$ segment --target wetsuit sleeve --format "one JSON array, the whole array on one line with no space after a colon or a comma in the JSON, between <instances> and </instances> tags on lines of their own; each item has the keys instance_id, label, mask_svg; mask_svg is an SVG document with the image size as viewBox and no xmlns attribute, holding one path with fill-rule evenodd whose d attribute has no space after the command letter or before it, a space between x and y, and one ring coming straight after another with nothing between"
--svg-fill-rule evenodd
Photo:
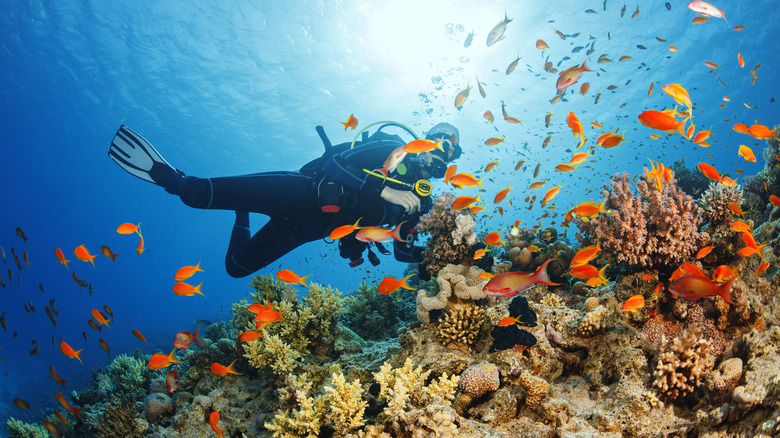
<instances>
[{"instance_id":1,"label":"wetsuit sleeve","mask_svg":"<svg viewBox=\"0 0 780 438\"><path fill-rule=\"evenodd\" d=\"M417 234L413 227L419 222L419 216L417 216L415 220L409 221L405 223L401 226L400 235L404 242L398 241L394 241L394 257L399 261L405 263L417 263L422 262L423 258L422 254L425 247L415 246L414 244Z\"/></svg>"},{"instance_id":2,"label":"wetsuit sleeve","mask_svg":"<svg viewBox=\"0 0 780 438\"><path fill-rule=\"evenodd\" d=\"M327 177L346 188L365 195L378 197L382 188L383 180L365 173L363 169L373 170L381 167L393 150L404 144L400 142L388 141L376 141L346 151L330 158L325 164L323 169Z\"/></svg>"}]
</instances>

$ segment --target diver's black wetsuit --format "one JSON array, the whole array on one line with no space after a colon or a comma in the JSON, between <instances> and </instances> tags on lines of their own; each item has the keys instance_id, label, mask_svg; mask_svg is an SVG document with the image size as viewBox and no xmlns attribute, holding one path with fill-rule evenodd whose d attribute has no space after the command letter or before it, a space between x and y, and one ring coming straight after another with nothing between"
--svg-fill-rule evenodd
<instances>
[{"instance_id":1,"label":"diver's black wetsuit","mask_svg":"<svg viewBox=\"0 0 780 438\"><path fill-rule=\"evenodd\" d=\"M405 221L400 234L407 242L394 241L394 254L396 259L403 262L421 262L422 248L413 245L416 236L413 228L432 205L429 197L421 198L421 211L411 216L405 216L401 206L384 201L380 196L383 186L383 178L370 175L363 171L380 168L392 151L405 144L400 137L377 132L361 144L329 158L323 167L316 172L305 172L266 172L240 176L209 178L186 177L180 182L177 192L186 205L197 208L235 210L237 215L226 257L226 270L232 277L244 277L266 266L302 244L328 236L331 231L340 226L353 224L360 218L360 226L396 225ZM319 187L331 181L344 189L339 202L340 210L336 213L324 213L320 207ZM405 173L400 175L399 169L390 173L389 177L412 184L422 178L422 169L411 155L404 160ZM341 239L342 257L358 259L366 245L349 236ZM248 211L267 215L271 218L253 237L250 233ZM389 182L384 183L396 189L409 189Z\"/></svg>"}]
</instances>

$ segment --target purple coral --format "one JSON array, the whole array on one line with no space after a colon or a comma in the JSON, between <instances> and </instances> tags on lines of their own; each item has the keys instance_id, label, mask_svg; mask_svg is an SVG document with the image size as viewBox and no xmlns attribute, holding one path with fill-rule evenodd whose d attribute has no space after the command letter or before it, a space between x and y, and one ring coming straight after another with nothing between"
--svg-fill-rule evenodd
<instances>
[{"instance_id":1,"label":"purple coral","mask_svg":"<svg viewBox=\"0 0 780 438\"><path fill-rule=\"evenodd\" d=\"M636 186L637 194L632 188L628 173L613 175L609 185L605 185L601 195L607 199L606 207L612 211L608 214L603 214L587 223L577 220L578 227L585 235L591 238L598 236L605 257L613 261L634 266L648 267L659 266L673 266L679 263L687 256L697 250L699 232L697 227L701 220L697 213L697 207L693 199L678 188L674 179L669 183L664 183L660 192L653 184L648 184L648 178L644 174Z\"/></svg>"}]
</instances>

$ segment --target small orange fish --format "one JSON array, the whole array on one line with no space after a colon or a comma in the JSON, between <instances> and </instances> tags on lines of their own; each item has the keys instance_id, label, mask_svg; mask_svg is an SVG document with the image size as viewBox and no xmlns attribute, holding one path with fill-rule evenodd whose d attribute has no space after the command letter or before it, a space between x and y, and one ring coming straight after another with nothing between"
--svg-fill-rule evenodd
<instances>
[{"instance_id":1,"label":"small orange fish","mask_svg":"<svg viewBox=\"0 0 780 438\"><path fill-rule=\"evenodd\" d=\"M515 324L522 325L522 322L520 321L520 317L505 317L499 321L498 326L502 327L506 327Z\"/></svg>"},{"instance_id":2,"label":"small orange fish","mask_svg":"<svg viewBox=\"0 0 780 438\"><path fill-rule=\"evenodd\" d=\"M709 67L713 69L717 69L721 66L712 62L707 61L707 62L703 63L708 67Z\"/></svg>"},{"instance_id":3,"label":"small orange fish","mask_svg":"<svg viewBox=\"0 0 780 438\"><path fill-rule=\"evenodd\" d=\"M484 188L480 182L485 178L477 180L472 174L466 173L459 173L454 175L450 179L450 183L454 186L461 187L471 187L478 186Z\"/></svg>"},{"instance_id":4,"label":"small orange fish","mask_svg":"<svg viewBox=\"0 0 780 438\"><path fill-rule=\"evenodd\" d=\"M673 52L677 52L679 50L676 46L672 45L670 45L669 48L670 51Z\"/></svg>"},{"instance_id":5,"label":"small orange fish","mask_svg":"<svg viewBox=\"0 0 780 438\"><path fill-rule=\"evenodd\" d=\"M389 173L395 171L396 169L406 157L407 153L404 149L404 145L393 150L386 160L384 162L382 168L374 169L374 171L377 171L383 174L385 179L387 178Z\"/></svg>"},{"instance_id":6,"label":"small orange fish","mask_svg":"<svg viewBox=\"0 0 780 438\"><path fill-rule=\"evenodd\" d=\"M483 206L476 206L469 208L469 210L468 210L470 214L476 214L483 211L486 208Z\"/></svg>"},{"instance_id":7,"label":"small orange fish","mask_svg":"<svg viewBox=\"0 0 780 438\"><path fill-rule=\"evenodd\" d=\"M96 322L100 324L110 328L109 325L110 320L108 320L104 314L98 310L96 309L92 309L91 311L91 315L92 315Z\"/></svg>"},{"instance_id":8,"label":"small orange fish","mask_svg":"<svg viewBox=\"0 0 780 438\"><path fill-rule=\"evenodd\" d=\"M732 129L736 132L744 134L748 134L750 128L746 125L741 123L737 123L733 125Z\"/></svg>"},{"instance_id":9,"label":"small orange fish","mask_svg":"<svg viewBox=\"0 0 780 438\"><path fill-rule=\"evenodd\" d=\"M383 242L392 239L399 241L404 241L400 236L400 228L403 223L397 225L393 230L385 227L368 226L364 227L357 232L355 236L356 240L363 242Z\"/></svg>"},{"instance_id":10,"label":"small orange fish","mask_svg":"<svg viewBox=\"0 0 780 438\"><path fill-rule=\"evenodd\" d=\"M496 160L496 161L489 162L485 167L484 172L486 172L486 173L491 171L498 165L500 160Z\"/></svg>"},{"instance_id":11,"label":"small orange fish","mask_svg":"<svg viewBox=\"0 0 780 438\"><path fill-rule=\"evenodd\" d=\"M85 409L81 408L74 408L67 400L61 392L55 392L55 398L65 410L76 416L79 419L81 419L81 412Z\"/></svg>"},{"instance_id":12,"label":"small orange fish","mask_svg":"<svg viewBox=\"0 0 780 438\"><path fill-rule=\"evenodd\" d=\"M740 68L744 68L745 64L745 62L743 56L742 57L741 53L737 52L737 57Z\"/></svg>"},{"instance_id":13,"label":"small orange fish","mask_svg":"<svg viewBox=\"0 0 780 438\"><path fill-rule=\"evenodd\" d=\"M403 148L404 151L408 153L421 153L430 151L434 149L438 149L445 152L441 144L443 140L439 140L438 142L426 139L418 139L410 142L406 144Z\"/></svg>"},{"instance_id":14,"label":"small orange fish","mask_svg":"<svg viewBox=\"0 0 780 438\"><path fill-rule=\"evenodd\" d=\"M140 232L139 233L139 241L138 245L136 249L137 254L140 255L145 251L144 243L144 239Z\"/></svg>"},{"instance_id":15,"label":"small orange fish","mask_svg":"<svg viewBox=\"0 0 780 438\"><path fill-rule=\"evenodd\" d=\"M242 373L237 372L233 366L237 359L227 366L222 365L216 362L211 365L210 369L215 375L220 376L224 376L228 374L242 375Z\"/></svg>"},{"instance_id":16,"label":"small orange fish","mask_svg":"<svg viewBox=\"0 0 780 438\"><path fill-rule=\"evenodd\" d=\"M770 203L776 207L780 207L780 198L778 198L778 196L771 194L773 195L769 195L769 199Z\"/></svg>"},{"instance_id":17,"label":"small orange fish","mask_svg":"<svg viewBox=\"0 0 780 438\"><path fill-rule=\"evenodd\" d=\"M698 17L694 17L691 21L691 23L697 25L705 23L709 21L710 20L706 17L700 16L696 16Z\"/></svg>"},{"instance_id":18,"label":"small orange fish","mask_svg":"<svg viewBox=\"0 0 780 438\"><path fill-rule=\"evenodd\" d=\"M488 280L494 277L496 275L488 272L484 272L479 275L479 278Z\"/></svg>"},{"instance_id":19,"label":"small orange fish","mask_svg":"<svg viewBox=\"0 0 780 438\"><path fill-rule=\"evenodd\" d=\"M80 357L80 353L84 350L82 349L78 350L74 350L71 346L64 341L61 341L60 345L59 345L62 352L66 357L71 358L76 358L79 362L83 364Z\"/></svg>"},{"instance_id":20,"label":"small orange fish","mask_svg":"<svg viewBox=\"0 0 780 438\"><path fill-rule=\"evenodd\" d=\"M383 295L387 295L392 293L401 288L409 290L415 290L414 287L409 285L408 280L416 274L411 274L399 280L391 276L384 277L378 286L378 293Z\"/></svg>"},{"instance_id":21,"label":"small orange fish","mask_svg":"<svg viewBox=\"0 0 780 438\"><path fill-rule=\"evenodd\" d=\"M609 264L606 265L600 269L599 269L592 265L588 264L578 265L580 266L571 267L568 274L572 276L579 279L585 280L596 277L601 278L605 278L605 271Z\"/></svg>"},{"instance_id":22,"label":"small orange fish","mask_svg":"<svg viewBox=\"0 0 780 438\"><path fill-rule=\"evenodd\" d=\"M486 253L487 253L491 250L489 249L480 249L476 251L473 257L474 260L478 260L484 257Z\"/></svg>"},{"instance_id":23,"label":"small orange fish","mask_svg":"<svg viewBox=\"0 0 780 438\"><path fill-rule=\"evenodd\" d=\"M499 247L504 245L506 243L501 239L500 234L500 232L495 231L488 234L485 239L484 242L485 245Z\"/></svg>"},{"instance_id":24,"label":"small orange fish","mask_svg":"<svg viewBox=\"0 0 780 438\"><path fill-rule=\"evenodd\" d=\"M99 339L99 344L102 349L108 354L109 360L110 362L110 349L107 343L104 339L100 338Z\"/></svg>"},{"instance_id":25,"label":"small orange fish","mask_svg":"<svg viewBox=\"0 0 780 438\"><path fill-rule=\"evenodd\" d=\"M714 249L715 245L708 245L698 251L695 257L697 260L701 259L705 257Z\"/></svg>"},{"instance_id":26,"label":"small orange fish","mask_svg":"<svg viewBox=\"0 0 780 438\"><path fill-rule=\"evenodd\" d=\"M57 438L58 438L62 437L59 431L53 423L52 423L48 420L42 420L41 423L46 430ZM70 423L65 423L68 424Z\"/></svg>"},{"instance_id":27,"label":"small orange fish","mask_svg":"<svg viewBox=\"0 0 780 438\"><path fill-rule=\"evenodd\" d=\"M529 186L529 190L535 190L541 188L545 183L546 185L546 181L535 181Z\"/></svg>"},{"instance_id":28,"label":"small orange fish","mask_svg":"<svg viewBox=\"0 0 780 438\"><path fill-rule=\"evenodd\" d=\"M571 165L566 163L558 164L555 168L556 171L565 172L571 172L576 170L576 166Z\"/></svg>"},{"instance_id":29,"label":"small orange fish","mask_svg":"<svg viewBox=\"0 0 780 438\"><path fill-rule=\"evenodd\" d=\"M454 164L449 166L445 172L444 182L445 184L449 183L452 177L457 174L457 165Z\"/></svg>"},{"instance_id":30,"label":"small orange fish","mask_svg":"<svg viewBox=\"0 0 780 438\"><path fill-rule=\"evenodd\" d=\"M80 245L74 249L74 254L79 260L92 263L94 266L94 259L98 255L91 255L84 245Z\"/></svg>"},{"instance_id":31,"label":"small orange fish","mask_svg":"<svg viewBox=\"0 0 780 438\"><path fill-rule=\"evenodd\" d=\"M483 117L492 124L494 121L494 117L491 111L489 110L488 110L483 113Z\"/></svg>"},{"instance_id":32,"label":"small orange fish","mask_svg":"<svg viewBox=\"0 0 780 438\"><path fill-rule=\"evenodd\" d=\"M541 201L541 202L542 208L557 195L560 190L563 186L559 184L559 185L556 186L548 190L545 195Z\"/></svg>"},{"instance_id":33,"label":"small orange fish","mask_svg":"<svg viewBox=\"0 0 780 438\"><path fill-rule=\"evenodd\" d=\"M132 332L135 337L144 342L147 342L146 338L141 333L139 330L135 329L133 329Z\"/></svg>"},{"instance_id":34,"label":"small orange fish","mask_svg":"<svg viewBox=\"0 0 780 438\"><path fill-rule=\"evenodd\" d=\"M588 157L593 157L587 152L583 152L579 153L575 153L570 160L569 164L573 166L577 166L587 160Z\"/></svg>"},{"instance_id":35,"label":"small orange fish","mask_svg":"<svg viewBox=\"0 0 780 438\"><path fill-rule=\"evenodd\" d=\"M358 121L354 114L351 114L348 118L346 122L338 122L341 123L344 127L345 132L349 127L353 130L357 127L358 123Z\"/></svg>"},{"instance_id":36,"label":"small orange fish","mask_svg":"<svg viewBox=\"0 0 780 438\"><path fill-rule=\"evenodd\" d=\"M192 266L192 265L185 266L178 269L174 276L174 280L178 282L183 281L193 276L197 272L204 272L200 267L200 260L196 265Z\"/></svg>"},{"instance_id":37,"label":"small orange fish","mask_svg":"<svg viewBox=\"0 0 780 438\"><path fill-rule=\"evenodd\" d=\"M684 131L685 120L678 122L674 116L660 111L650 110L642 112L637 119L644 125L651 128L667 132L671 132L674 131L679 133L688 140L688 137Z\"/></svg>"},{"instance_id":38,"label":"small orange fish","mask_svg":"<svg viewBox=\"0 0 780 438\"><path fill-rule=\"evenodd\" d=\"M742 221L736 221L730 225L730 229L734 231L739 232L741 233L750 231L753 227L751 225Z\"/></svg>"},{"instance_id":39,"label":"small orange fish","mask_svg":"<svg viewBox=\"0 0 780 438\"><path fill-rule=\"evenodd\" d=\"M23 400L19 398L14 398L13 402L16 407L20 409L26 410L30 409L30 404L24 400Z\"/></svg>"},{"instance_id":40,"label":"small orange fish","mask_svg":"<svg viewBox=\"0 0 780 438\"><path fill-rule=\"evenodd\" d=\"M329 234L329 238L332 240L337 240L346 236L357 230L361 229L363 227L359 227L359 220L363 218L361 217L352 225L346 225L338 227Z\"/></svg>"},{"instance_id":41,"label":"small orange fish","mask_svg":"<svg viewBox=\"0 0 780 438\"><path fill-rule=\"evenodd\" d=\"M597 145L599 145L606 149L607 148L611 148L619 145L621 142L626 141L622 134L614 133L610 131L610 132L600 135L597 140Z\"/></svg>"},{"instance_id":42,"label":"small orange fish","mask_svg":"<svg viewBox=\"0 0 780 438\"><path fill-rule=\"evenodd\" d=\"M112 259L112 260L116 265L116 257L120 255L121 254L116 254L112 252L110 248L106 245L102 245L100 248L102 254L108 258Z\"/></svg>"},{"instance_id":43,"label":"small orange fish","mask_svg":"<svg viewBox=\"0 0 780 438\"><path fill-rule=\"evenodd\" d=\"M241 334L238 338L239 341L244 342L249 342L262 338L262 333L254 331L248 331L241 333Z\"/></svg>"},{"instance_id":44,"label":"small orange fish","mask_svg":"<svg viewBox=\"0 0 780 438\"><path fill-rule=\"evenodd\" d=\"M203 345L198 335L201 328L200 327L195 332L183 331L178 332L175 337L173 343L175 347L184 350L188 349L191 345L193 341L198 344Z\"/></svg>"},{"instance_id":45,"label":"small orange fish","mask_svg":"<svg viewBox=\"0 0 780 438\"><path fill-rule=\"evenodd\" d=\"M174 348L169 355L165 355L160 353L153 354L148 363L148 368L152 370L157 370L168 367L173 363L181 363L182 361L177 360L175 356L176 348Z\"/></svg>"},{"instance_id":46,"label":"small orange fish","mask_svg":"<svg viewBox=\"0 0 780 438\"><path fill-rule=\"evenodd\" d=\"M602 129L603 127L603 125L602 125L596 121L590 123L591 127L595 129Z\"/></svg>"},{"instance_id":47,"label":"small orange fish","mask_svg":"<svg viewBox=\"0 0 780 438\"><path fill-rule=\"evenodd\" d=\"M219 412L215 411L210 414L209 419L209 423L211 427L215 434L221 438L225 438L224 433L227 429L218 429L218 424L220 416Z\"/></svg>"},{"instance_id":48,"label":"small orange fish","mask_svg":"<svg viewBox=\"0 0 780 438\"><path fill-rule=\"evenodd\" d=\"M594 245L588 246L583 248L578 251L572 259L570 263L570 267L575 267L584 265L588 264L591 260L595 259L598 253L601 249L598 242Z\"/></svg>"},{"instance_id":49,"label":"small orange fish","mask_svg":"<svg viewBox=\"0 0 780 438\"><path fill-rule=\"evenodd\" d=\"M747 134L754 138L761 140L762 139L774 138L780 140L777 135L777 128L774 130L769 129L767 126L759 124L754 124L748 128Z\"/></svg>"},{"instance_id":50,"label":"small orange fish","mask_svg":"<svg viewBox=\"0 0 780 438\"><path fill-rule=\"evenodd\" d=\"M470 90L473 87L468 83L467 82L467 87L464 89L458 92L455 98L454 104L456 108L456 109L460 110L469 96Z\"/></svg>"},{"instance_id":51,"label":"small orange fish","mask_svg":"<svg viewBox=\"0 0 780 438\"><path fill-rule=\"evenodd\" d=\"M742 235L743 240L747 246L760 256L764 260L763 252L763 248L769 244L764 242L764 244L758 245L754 237L751 232L743 232Z\"/></svg>"},{"instance_id":52,"label":"small orange fish","mask_svg":"<svg viewBox=\"0 0 780 438\"><path fill-rule=\"evenodd\" d=\"M55 248L55 255L59 262L65 266L67 270L68 268L67 263L71 261L70 260L66 260L64 255L61 249L59 248Z\"/></svg>"},{"instance_id":53,"label":"small orange fish","mask_svg":"<svg viewBox=\"0 0 780 438\"><path fill-rule=\"evenodd\" d=\"M274 309L272 308L266 308L258 311L255 317L255 322L257 330L262 330L266 325L271 324L283 319L283 315L279 311Z\"/></svg>"},{"instance_id":54,"label":"small orange fish","mask_svg":"<svg viewBox=\"0 0 780 438\"><path fill-rule=\"evenodd\" d=\"M764 261L766 262L761 263L757 269L755 273L756 276L762 275L767 270L769 266L769 262L768 262Z\"/></svg>"},{"instance_id":55,"label":"small orange fish","mask_svg":"<svg viewBox=\"0 0 780 438\"><path fill-rule=\"evenodd\" d=\"M460 210L465 209L471 207L472 204L477 203L483 203L479 198L479 194L475 197L467 196L464 195L457 198L452 202L451 207L455 210Z\"/></svg>"},{"instance_id":56,"label":"small orange fish","mask_svg":"<svg viewBox=\"0 0 780 438\"><path fill-rule=\"evenodd\" d=\"M587 201L582 202L574 208L574 214L575 214L581 217L585 217L592 218L597 217L601 213L607 213L609 212L603 208L606 202L606 199L601 202L602 203L597 204L593 202Z\"/></svg>"},{"instance_id":57,"label":"small orange fish","mask_svg":"<svg viewBox=\"0 0 780 438\"><path fill-rule=\"evenodd\" d=\"M71 425L71 424L62 414L56 407L55 409L55 415L62 423L67 425ZM54 427L52 423L48 423L51 424L53 428ZM59 436L58 434L54 434L55 436ZM47 429L48 431L48 426Z\"/></svg>"},{"instance_id":58,"label":"small orange fish","mask_svg":"<svg viewBox=\"0 0 780 438\"><path fill-rule=\"evenodd\" d=\"M484 143L485 145L489 146L493 146L501 143L505 143L505 140L506 136L505 136L501 138L495 136L487 139Z\"/></svg>"},{"instance_id":59,"label":"small orange fish","mask_svg":"<svg viewBox=\"0 0 780 438\"><path fill-rule=\"evenodd\" d=\"M201 290L202 282L196 286L193 286L187 283L183 282L178 282L173 286L172 290L176 295L183 296L192 296L195 294L199 294L205 297Z\"/></svg>"},{"instance_id":60,"label":"small orange fish","mask_svg":"<svg viewBox=\"0 0 780 438\"><path fill-rule=\"evenodd\" d=\"M168 371L166 374L166 386L169 392L174 392L179 387L178 381L182 380L177 370L177 365L175 365L173 369Z\"/></svg>"},{"instance_id":61,"label":"small orange fish","mask_svg":"<svg viewBox=\"0 0 780 438\"><path fill-rule=\"evenodd\" d=\"M535 47L541 50L545 50L549 48L548 44L543 40L538 38L535 44Z\"/></svg>"},{"instance_id":62,"label":"small orange fish","mask_svg":"<svg viewBox=\"0 0 780 438\"><path fill-rule=\"evenodd\" d=\"M722 178L717 170L711 165L702 162L697 165L700 171L708 178L715 181L720 182L722 181Z\"/></svg>"},{"instance_id":63,"label":"small orange fish","mask_svg":"<svg viewBox=\"0 0 780 438\"><path fill-rule=\"evenodd\" d=\"M728 205L733 214L737 215L741 217L744 217L744 213L739 205L735 203L729 203Z\"/></svg>"},{"instance_id":64,"label":"small orange fish","mask_svg":"<svg viewBox=\"0 0 780 438\"><path fill-rule=\"evenodd\" d=\"M580 93L584 98L590 87L589 83L583 83L580 88Z\"/></svg>"},{"instance_id":65,"label":"small orange fish","mask_svg":"<svg viewBox=\"0 0 780 438\"><path fill-rule=\"evenodd\" d=\"M507 188L500 191L495 195L494 200L494 204L497 204L504 200L508 195L509 193L513 188L508 186Z\"/></svg>"},{"instance_id":66,"label":"small orange fish","mask_svg":"<svg viewBox=\"0 0 780 438\"><path fill-rule=\"evenodd\" d=\"M541 249L537 246L535 245L531 245L527 247L529 251L533 253L534 252L539 252L540 250Z\"/></svg>"},{"instance_id":67,"label":"small orange fish","mask_svg":"<svg viewBox=\"0 0 780 438\"><path fill-rule=\"evenodd\" d=\"M305 277L300 277L292 271L288 269L277 271L276 276L277 278L282 281L293 285L298 284L303 285L301 286L307 287L305 280L311 275L303 276Z\"/></svg>"},{"instance_id":68,"label":"small orange fish","mask_svg":"<svg viewBox=\"0 0 780 438\"><path fill-rule=\"evenodd\" d=\"M131 223L124 223L118 226L116 232L120 234L126 235L134 233L138 233L140 236L140 229L139 229L141 222L139 224L135 225Z\"/></svg>"},{"instance_id":69,"label":"small orange fish","mask_svg":"<svg viewBox=\"0 0 780 438\"><path fill-rule=\"evenodd\" d=\"M637 313L638 309L643 308L645 304L645 300L643 295L635 295L626 300L626 301L621 308L621 311L626 312L630 312Z\"/></svg>"},{"instance_id":70,"label":"small orange fish","mask_svg":"<svg viewBox=\"0 0 780 438\"><path fill-rule=\"evenodd\" d=\"M56 382L64 387L66 387L67 380L61 378L57 373L52 366L49 366L50 375Z\"/></svg>"},{"instance_id":71,"label":"small orange fish","mask_svg":"<svg viewBox=\"0 0 780 438\"><path fill-rule=\"evenodd\" d=\"M566 121L570 129L572 129L573 135L576 137L580 136L580 142L577 147L578 149L584 145L585 141L584 133L582 124L573 112L569 112L566 118Z\"/></svg>"},{"instance_id":72,"label":"small orange fish","mask_svg":"<svg viewBox=\"0 0 780 438\"><path fill-rule=\"evenodd\" d=\"M748 147L744 145L740 145L738 151L738 155L742 157L747 161L752 162L756 162L756 158L754 152Z\"/></svg>"}]
</instances>

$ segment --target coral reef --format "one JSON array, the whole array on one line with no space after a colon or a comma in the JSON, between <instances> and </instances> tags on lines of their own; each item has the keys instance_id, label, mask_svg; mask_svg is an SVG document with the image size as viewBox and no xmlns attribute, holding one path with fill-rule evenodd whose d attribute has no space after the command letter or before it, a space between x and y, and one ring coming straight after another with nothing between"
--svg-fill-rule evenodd
<instances>
[{"instance_id":1,"label":"coral reef","mask_svg":"<svg viewBox=\"0 0 780 438\"><path fill-rule=\"evenodd\" d=\"M411 322L416 321L415 296L411 293L401 290L397 293L387 295L377 294L377 287L364 282L359 285L357 289L345 295L346 310L344 314L343 322L364 339L378 340L396 336L398 330Z\"/></svg>"},{"instance_id":2,"label":"coral reef","mask_svg":"<svg viewBox=\"0 0 780 438\"><path fill-rule=\"evenodd\" d=\"M712 182L707 189L697 201L699 209L699 215L705 220L714 224L731 225L733 214L728 204L732 203L741 206L743 202L743 191L736 187L729 187L720 183Z\"/></svg>"},{"instance_id":3,"label":"coral reef","mask_svg":"<svg viewBox=\"0 0 780 438\"><path fill-rule=\"evenodd\" d=\"M455 398L453 405L456 411L462 414L471 402L481 397L486 393L492 391L496 391L500 385L500 377L498 367L494 364L485 362L471 366L462 372L459 378L458 389L459 391Z\"/></svg>"},{"instance_id":4,"label":"coral reef","mask_svg":"<svg viewBox=\"0 0 780 438\"><path fill-rule=\"evenodd\" d=\"M139 438L144 436L148 425L143 419L137 417L139 410L133 399L129 397L126 393L121 393L112 397L110 401L106 404L102 412L96 415L92 414L85 416L85 424L95 431L98 437L116 437Z\"/></svg>"},{"instance_id":5,"label":"coral reef","mask_svg":"<svg viewBox=\"0 0 780 438\"><path fill-rule=\"evenodd\" d=\"M459 380L458 376L452 376L448 378L446 373L442 374L438 380L432 380L427 386L425 383L432 370L423 371L421 366L413 368L411 360L407 359L401 368L392 368L390 364L384 364L374 376L380 387L379 398L387 402L387 406L383 409L383 415L390 418L403 413L411 407L422 407L434 400L448 401L453 399L455 390Z\"/></svg>"},{"instance_id":6,"label":"coral reef","mask_svg":"<svg viewBox=\"0 0 780 438\"><path fill-rule=\"evenodd\" d=\"M526 392L526 397L525 402L527 407L533 410L535 410L539 408L543 399L546 397L549 389L548 383L543 379L538 377L532 376L529 372L525 371L520 375L520 384Z\"/></svg>"},{"instance_id":7,"label":"coral reef","mask_svg":"<svg viewBox=\"0 0 780 438\"><path fill-rule=\"evenodd\" d=\"M418 290L417 297L417 312L418 320L425 324L431 324L430 312L434 310L451 309L468 305L472 305L474 301L487 298L482 289L488 280L478 277L483 271L477 267L460 265L447 265L437 274L437 282L440 289L438 294L431 297L425 289Z\"/></svg>"},{"instance_id":8,"label":"coral reef","mask_svg":"<svg viewBox=\"0 0 780 438\"><path fill-rule=\"evenodd\" d=\"M11 417L6 421L6 428L10 435L11 436L17 438L45 438L49 437L49 434L45 428L38 424L30 424Z\"/></svg>"},{"instance_id":9,"label":"coral reef","mask_svg":"<svg viewBox=\"0 0 780 438\"><path fill-rule=\"evenodd\" d=\"M711 342L702 336L698 328L694 327L684 330L679 337L669 340L662 338L661 345L659 352L658 363L654 372L655 379L653 383L662 395L670 399L683 399L692 395L702 385L707 374L714 365L715 357L712 353Z\"/></svg>"},{"instance_id":10,"label":"coral reef","mask_svg":"<svg viewBox=\"0 0 780 438\"><path fill-rule=\"evenodd\" d=\"M473 261L470 256L472 246L476 241L476 236L474 232L475 219L458 219L462 216L472 216L467 213L462 213L450 207L455 197L452 193L445 192L437 197L429 213L421 217L420 221L416 228L419 234L427 234L431 236L423 255L423 261L421 271L425 270L429 275L438 272L448 264L454 264L467 263ZM421 272L421 276L426 279L426 275Z\"/></svg>"},{"instance_id":11,"label":"coral reef","mask_svg":"<svg viewBox=\"0 0 780 438\"><path fill-rule=\"evenodd\" d=\"M482 326L485 315L484 309L474 305L467 305L448 310L439 321L437 333L437 337L443 345L455 348L462 348L468 351L468 348L476 342Z\"/></svg>"},{"instance_id":12,"label":"coral reef","mask_svg":"<svg viewBox=\"0 0 780 438\"><path fill-rule=\"evenodd\" d=\"M622 263L634 267L676 266L688 255L697 251L698 225L701 221L694 201L677 187L674 179L669 183L663 183L661 191L649 183L647 174L642 175L636 186L637 194L633 191L628 173L613 175L609 185L605 185L601 194L606 200L606 208L611 209L611 214L598 216L587 223L577 218L575 222L588 241L595 242L597 236L603 251L602 256L612 262Z\"/></svg>"}]
</instances>

